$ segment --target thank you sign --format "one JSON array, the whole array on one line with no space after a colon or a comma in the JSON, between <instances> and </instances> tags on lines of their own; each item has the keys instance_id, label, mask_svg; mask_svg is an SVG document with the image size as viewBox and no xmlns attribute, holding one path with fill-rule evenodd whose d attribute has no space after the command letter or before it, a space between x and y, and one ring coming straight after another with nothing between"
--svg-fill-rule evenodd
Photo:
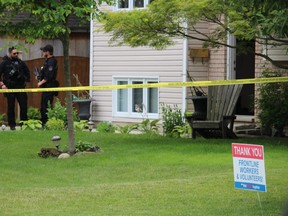
<instances>
[{"instance_id":1,"label":"thank you sign","mask_svg":"<svg viewBox=\"0 0 288 216\"><path fill-rule=\"evenodd\" d=\"M256 191L266 192L266 179L265 174L264 153L264 149L262 145L232 143L233 166L234 170L234 184L235 188L240 189Z\"/></svg>"}]
</instances>

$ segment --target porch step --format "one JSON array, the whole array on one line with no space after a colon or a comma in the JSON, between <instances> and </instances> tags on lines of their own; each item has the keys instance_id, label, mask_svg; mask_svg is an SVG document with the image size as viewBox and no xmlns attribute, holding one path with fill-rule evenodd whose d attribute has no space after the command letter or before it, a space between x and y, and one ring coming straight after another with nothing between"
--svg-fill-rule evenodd
<instances>
[{"instance_id":1,"label":"porch step","mask_svg":"<svg viewBox=\"0 0 288 216\"><path fill-rule=\"evenodd\" d=\"M260 128L257 128L255 123L245 123L237 122L234 126L234 132L238 135L250 135L261 136L262 134Z\"/></svg>"}]
</instances>

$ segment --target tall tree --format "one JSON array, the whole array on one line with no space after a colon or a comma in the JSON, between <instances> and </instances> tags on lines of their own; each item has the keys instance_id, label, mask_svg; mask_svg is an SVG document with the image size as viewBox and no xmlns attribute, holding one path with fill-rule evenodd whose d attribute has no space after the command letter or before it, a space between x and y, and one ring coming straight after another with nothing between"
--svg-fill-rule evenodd
<instances>
[{"instance_id":1,"label":"tall tree","mask_svg":"<svg viewBox=\"0 0 288 216\"><path fill-rule=\"evenodd\" d=\"M227 43L227 34L229 33L241 40L255 40L256 43L275 47L284 45L288 45L288 1L276 0L176 0L154 0L147 9L141 10L109 12L102 18L104 32L113 33L110 42L118 45L127 44L133 47L140 46L149 46L158 49L163 49L170 45L174 44L173 38L177 37L184 37L202 41L205 47L215 47L224 46L236 48ZM240 47L241 52L254 52L254 54L265 58L279 67L288 68L288 67L272 60L268 55L252 50L246 50L250 47ZM197 27L197 23L205 21L212 24L214 28L210 32L204 31Z\"/></svg>"},{"instance_id":2,"label":"tall tree","mask_svg":"<svg viewBox=\"0 0 288 216\"><path fill-rule=\"evenodd\" d=\"M99 7L103 2L110 4L112 0L100 0L96 1L92 0L77 0L79 1L71 0L20 0L16 1L12 0L4 0L0 2L0 15L4 13L10 15L5 18L0 26L0 30L2 34L11 35L16 38L25 39L25 42L32 43L37 39L60 39L63 45L64 67L65 86L70 87L71 85L69 51L69 37L71 30L68 24L69 18L73 15L83 21L78 24L80 25L88 21L92 18L98 17L100 12ZM69 140L69 153L73 155L75 148L75 139L73 123L72 93L69 91L66 92L67 112L67 116ZM24 14L28 16L22 16L22 20L15 21L13 18Z\"/></svg>"}]
</instances>

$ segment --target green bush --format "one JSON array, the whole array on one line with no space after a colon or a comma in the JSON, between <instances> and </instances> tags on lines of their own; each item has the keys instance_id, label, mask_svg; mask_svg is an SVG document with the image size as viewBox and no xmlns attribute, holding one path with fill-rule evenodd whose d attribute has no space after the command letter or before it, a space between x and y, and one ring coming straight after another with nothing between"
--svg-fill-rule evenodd
<instances>
[{"instance_id":1,"label":"green bush","mask_svg":"<svg viewBox=\"0 0 288 216\"><path fill-rule=\"evenodd\" d=\"M127 125L121 126L117 126L117 130L122 134L128 134L134 130L137 129L137 125L135 124L131 125Z\"/></svg>"},{"instance_id":2,"label":"green bush","mask_svg":"<svg viewBox=\"0 0 288 216\"><path fill-rule=\"evenodd\" d=\"M163 131L164 135L169 136L173 136L173 131L176 126L180 126L181 127L185 125L184 119L181 110L177 107L179 106L175 105L172 107L169 105L167 105L161 104L162 115L163 121Z\"/></svg>"},{"instance_id":3,"label":"green bush","mask_svg":"<svg viewBox=\"0 0 288 216\"><path fill-rule=\"evenodd\" d=\"M63 120L61 119L57 119L54 117L53 117L49 119L48 120L45 126L46 126L47 129L50 130L58 131L65 130L65 124Z\"/></svg>"},{"instance_id":4,"label":"green bush","mask_svg":"<svg viewBox=\"0 0 288 216\"><path fill-rule=\"evenodd\" d=\"M81 120L79 121L74 121L74 129L78 131L83 131L88 125L87 126L88 121L86 120Z\"/></svg>"},{"instance_id":5,"label":"green bush","mask_svg":"<svg viewBox=\"0 0 288 216\"><path fill-rule=\"evenodd\" d=\"M27 111L27 115L28 119L39 120L41 119L41 114L38 108L30 107L29 107Z\"/></svg>"},{"instance_id":6,"label":"green bush","mask_svg":"<svg viewBox=\"0 0 288 216\"><path fill-rule=\"evenodd\" d=\"M257 108L260 110L258 115L262 128L266 131L268 130L271 135L276 136L284 136L283 131L284 127L288 125L288 82L281 82L279 83L269 83L261 84L259 90L259 96L256 100ZM263 77L278 77L283 76L283 71L277 70L265 69L262 74ZM275 131L275 133L272 132Z\"/></svg>"},{"instance_id":7,"label":"green bush","mask_svg":"<svg viewBox=\"0 0 288 216\"><path fill-rule=\"evenodd\" d=\"M188 138L192 131L190 126L188 126L190 125L186 123L184 126L175 126L172 132L172 136L175 137L180 138L178 137L184 138Z\"/></svg>"},{"instance_id":8,"label":"green bush","mask_svg":"<svg viewBox=\"0 0 288 216\"><path fill-rule=\"evenodd\" d=\"M87 142L80 141L76 143L75 147L75 151L78 152L84 152L86 151L91 152L95 152L100 150L100 147L94 145L88 142Z\"/></svg>"},{"instance_id":9,"label":"green bush","mask_svg":"<svg viewBox=\"0 0 288 216\"><path fill-rule=\"evenodd\" d=\"M5 113L1 114L0 115L0 124L3 124L4 120L4 119L6 115Z\"/></svg>"},{"instance_id":10,"label":"green bush","mask_svg":"<svg viewBox=\"0 0 288 216\"><path fill-rule=\"evenodd\" d=\"M142 123L137 124L137 128L140 132L145 133L152 133L156 134L160 132L157 131L159 130L159 126L156 124L160 121L158 119L154 120L152 120L146 119L141 122Z\"/></svg>"},{"instance_id":11,"label":"green bush","mask_svg":"<svg viewBox=\"0 0 288 216\"><path fill-rule=\"evenodd\" d=\"M50 104L47 110L47 113L48 119L52 119L53 118L62 120L65 124L65 125L67 124L67 120L66 107L61 105L61 103L59 99L56 99L56 103L55 101L53 108ZM78 121L77 112L74 108L73 110L73 117L74 121Z\"/></svg>"},{"instance_id":12,"label":"green bush","mask_svg":"<svg viewBox=\"0 0 288 216\"><path fill-rule=\"evenodd\" d=\"M97 128L96 128L98 132L105 133L114 133L116 129L111 123L107 122L100 122L97 126Z\"/></svg>"},{"instance_id":13,"label":"green bush","mask_svg":"<svg viewBox=\"0 0 288 216\"><path fill-rule=\"evenodd\" d=\"M34 119L30 119L26 121L20 121L21 125L22 123L21 130L38 130L42 129L42 122L40 120Z\"/></svg>"}]
</instances>

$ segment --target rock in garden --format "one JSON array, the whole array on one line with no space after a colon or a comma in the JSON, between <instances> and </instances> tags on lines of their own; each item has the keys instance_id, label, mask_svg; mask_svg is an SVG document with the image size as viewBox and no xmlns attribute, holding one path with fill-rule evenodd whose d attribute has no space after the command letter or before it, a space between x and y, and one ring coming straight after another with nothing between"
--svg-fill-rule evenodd
<instances>
[{"instance_id":1,"label":"rock in garden","mask_svg":"<svg viewBox=\"0 0 288 216\"><path fill-rule=\"evenodd\" d=\"M67 153L63 153L58 156L59 159L64 158L69 158L71 156Z\"/></svg>"}]
</instances>

